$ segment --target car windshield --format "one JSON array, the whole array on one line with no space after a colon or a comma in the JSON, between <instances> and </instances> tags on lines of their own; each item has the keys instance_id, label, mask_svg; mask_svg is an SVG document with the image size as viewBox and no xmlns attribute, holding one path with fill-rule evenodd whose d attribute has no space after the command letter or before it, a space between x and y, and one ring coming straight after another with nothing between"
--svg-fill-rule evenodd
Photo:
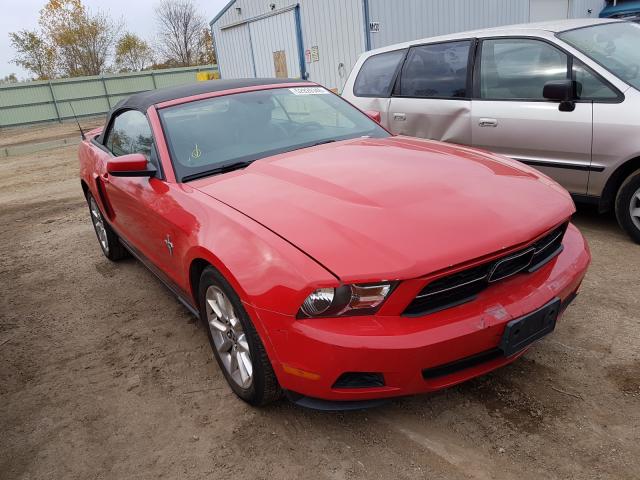
<instances>
[{"instance_id":1,"label":"car windshield","mask_svg":"<svg viewBox=\"0 0 640 480\"><path fill-rule=\"evenodd\" d=\"M621 79L640 90L640 25L629 22L615 22L567 31L559 34L560 38L597 62Z\"/></svg>"},{"instance_id":2,"label":"car windshield","mask_svg":"<svg viewBox=\"0 0 640 480\"><path fill-rule=\"evenodd\" d=\"M320 87L298 87L270 89L227 95L187 103L161 109L160 116L168 142L176 175L182 182L243 166L254 160L281 153L324 143L360 137L385 137L390 135L374 121L339 97Z\"/></svg>"}]
</instances>

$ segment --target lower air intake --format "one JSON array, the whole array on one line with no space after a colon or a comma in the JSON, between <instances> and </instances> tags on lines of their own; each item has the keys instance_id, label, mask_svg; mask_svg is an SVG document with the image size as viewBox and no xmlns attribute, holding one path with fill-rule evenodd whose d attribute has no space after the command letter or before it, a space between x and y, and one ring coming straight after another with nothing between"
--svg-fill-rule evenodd
<instances>
[{"instance_id":1,"label":"lower air intake","mask_svg":"<svg viewBox=\"0 0 640 480\"><path fill-rule=\"evenodd\" d=\"M332 388L337 389L360 388L364 388L381 387L385 385L383 375L380 373L364 372L345 372L337 379Z\"/></svg>"}]
</instances>

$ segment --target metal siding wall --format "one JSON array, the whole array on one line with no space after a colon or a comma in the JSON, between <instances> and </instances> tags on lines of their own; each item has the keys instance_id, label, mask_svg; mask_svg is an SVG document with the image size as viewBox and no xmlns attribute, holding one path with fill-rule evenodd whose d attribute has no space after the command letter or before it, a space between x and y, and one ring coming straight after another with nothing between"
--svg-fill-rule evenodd
<instances>
[{"instance_id":1,"label":"metal siding wall","mask_svg":"<svg viewBox=\"0 0 640 480\"><path fill-rule=\"evenodd\" d=\"M247 20L262 14L268 13L272 10L268 6L274 2L277 10L300 3L299 1L293 0L237 0L218 20L214 26L219 28L228 25ZM241 12L239 15L235 9L241 8ZM314 1L321 2L326 0L316 0ZM347 2L352 0L343 0Z\"/></svg>"},{"instance_id":2,"label":"metal siding wall","mask_svg":"<svg viewBox=\"0 0 640 480\"><path fill-rule=\"evenodd\" d=\"M309 79L330 88L334 88L341 92L348 76L358 57L365 49L363 1L359 0L300 0L300 8L304 49L310 49L314 46L318 46L319 52L319 62L306 63L306 68L309 73ZM340 64L344 65L344 69L339 69Z\"/></svg>"},{"instance_id":3,"label":"metal siding wall","mask_svg":"<svg viewBox=\"0 0 640 480\"><path fill-rule=\"evenodd\" d=\"M202 66L140 72L100 77L83 77L45 81L25 82L0 86L0 127L71 118L73 114L70 103L78 116L96 115L105 113L120 100L133 93L141 91L188 83L196 81L195 74L203 70L215 70L216 66Z\"/></svg>"},{"instance_id":4,"label":"metal siding wall","mask_svg":"<svg viewBox=\"0 0 640 480\"><path fill-rule=\"evenodd\" d=\"M319 51L319 62L306 63L306 69L309 74L309 79L329 87L341 90L351 69L359 56L364 50L364 17L362 0L288 0L275 2L279 9L299 3L300 7L301 26L304 51L316 45ZM212 27L217 44L218 58L222 78L232 78L241 73L245 76L253 76L253 72L248 69L245 64L246 53L235 44L226 41L226 30L220 27L270 12L268 1L246 0L238 0L229 10L222 15ZM272 52L268 52L268 58L264 58L264 53L257 54L260 48L254 38L253 48L258 70L262 70L261 64L273 63ZM287 52L287 62L290 76L295 77L299 76L298 60L294 71L289 66L292 60ZM340 64L344 65L343 70L338 68ZM277 32L271 32L270 36L275 36ZM239 6L241 14L236 11Z\"/></svg>"},{"instance_id":5,"label":"metal siding wall","mask_svg":"<svg viewBox=\"0 0 640 480\"><path fill-rule=\"evenodd\" d=\"M276 77L273 52L284 50L286 55L287 74L291 78L300 78L300 67L296 40L295 17L294 10L285 12L256 21L249 24L255 62L256 77Z\"/></svg>"},{"instance_id":6,"label":"metal siding wall","mask_svg":"<svg viewBox=\"0 0 640 480\"><path fill-rule=\"evenodd\" d=\"M370 33L372 49L400 42L475 29L527 22L529 18L529 0L396 0L392 2L387 0L369 0L370 21L380 21L380 33Z\"/></svg>"},{"instance_id":7,"label":"metal siding wall","mask_svg":"<svg viewBox=\"0 0 640 480\"><path fill-rule=\"evenodd\" d=\"M214 25L214 36L216 43L217 52L219 57L217 60L220 67L221 78L240 78L255 77L254 73L249 28L246 24L222 30L219 28L227 23L223 23Z\"/></svg>"},{"instance_id":8,"label":"metal siding wall","mask_svg":"<svg viewBox=\"0 0 640 480\"><path fill-rule=\"evenodd\" d=\"M570 18L598 18L600 11L604 8L605 4L604 0L572 0L570 3ZM587 11L590 9L592 10L591 14Z\"/></svg>"}]
</instances>

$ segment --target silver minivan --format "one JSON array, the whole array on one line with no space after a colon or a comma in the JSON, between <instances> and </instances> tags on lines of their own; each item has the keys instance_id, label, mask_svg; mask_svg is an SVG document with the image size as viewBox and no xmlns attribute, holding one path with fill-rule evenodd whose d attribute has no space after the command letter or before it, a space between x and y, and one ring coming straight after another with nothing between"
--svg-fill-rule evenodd
<instances>
[{"instance_id":1,"label":"silver minivan","mask_svg":"<svg viewBox=\"0 0 640 480\"><path fill-rule=\"evenodd\" d=\"M343 96L362 110L371 111L392 133L438 140L477 147L503 154L535 167L560 183L579 201L597 204L602 212L615 208L618 223L640 244L640 25L626 21L585 19L510 26L456 34L393 45L364 53L358 60L345 85Z\"/></svg>"}]
</instances>

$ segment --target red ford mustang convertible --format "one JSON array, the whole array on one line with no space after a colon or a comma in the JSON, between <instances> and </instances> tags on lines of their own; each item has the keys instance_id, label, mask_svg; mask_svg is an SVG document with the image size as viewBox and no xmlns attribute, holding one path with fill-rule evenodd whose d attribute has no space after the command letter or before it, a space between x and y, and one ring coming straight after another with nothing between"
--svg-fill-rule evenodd
<instances>
[{"instance_id":1,"label":"red ford mustang convertible","mask_svg":"<svg viewBox=\"0 0 640 480\"><path fill-rule=\"evenodd\" d=\"M433 391L474 377L516 360L532 343L553 330L557 320L575 296L591 259L587 243L570 221L575 208L568 193L545 176L517 162L482 151L413 138L392 136L368 115L316 84L300 81L254 79L210 82L136 94L120 102L108 116L105 128L90 132L79 148L81 180L99 243L106 257L115 261L131 253L152 270L207 327L211 348L229 385L241 399L261 406L285 394L295 403L316 408L360 408L390 397Z\"/></svg>"}]
</instances>

